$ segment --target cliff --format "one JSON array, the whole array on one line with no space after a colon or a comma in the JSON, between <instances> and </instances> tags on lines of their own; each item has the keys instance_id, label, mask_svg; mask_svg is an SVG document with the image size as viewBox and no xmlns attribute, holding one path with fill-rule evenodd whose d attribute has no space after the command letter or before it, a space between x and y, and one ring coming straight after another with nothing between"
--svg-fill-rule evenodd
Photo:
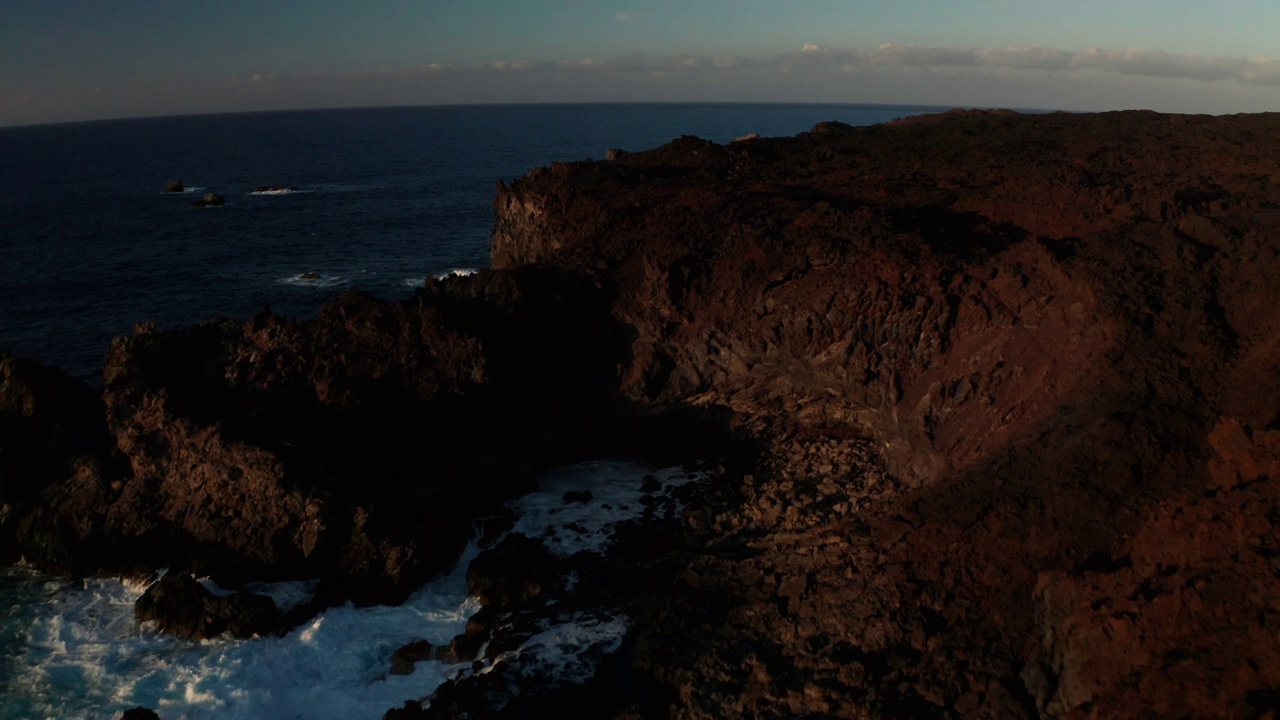
<instances>
[{"instance_id":1,"label":"cliff","mask_svg":"<svg viewBox=\"0 0 1280 720\"><path fill-rule=\"evenodd\" d=\"M585 272L618 291L613 317L636 332L619 391L636 402L726 407L766 448L721 495L691 518L705 540L682 578L708 607L696 623L655 622L653 671L673 689L682 718L762 713L864 716L1243 717L1274 707L1280 683L1280 588L1275 475L1280 422L1280 116L1185 117L1134 112L1097 115L947 114L865 129L825 124L794 138L743 141L721 146L690 138L607 162L555 165L500 188L492 258L499 269L535 263Z\"/></svg>"},{"instance_id":2,"label":"cliff","mask_svg":"<svg viewBox=\"0 0 1280 720\"><path fill-rule=\"evenodd\" d=\"M222 576L323 576L332 599L393 600L447 564L473 518L524 488L535 469L596 452L714 458L722 464L711 492L695 502L661 558L631 559L650 581L630 642L605 676L628 689L589 695L599 715L921 717L1252 717L1275 711L1280 695L1280 253L1280 116L1192 117L1133 112L1096 115L953 113L863 129L828 122L794 138L749 139L722 146L690 137L606 161L552 165L498 188L491 271L434 284L403 304L348 296L309 323L262 317L118 340L108 357L102 430L112 441L79 465L55 442L43 490L24 490L0 520L15 549L54 569L81 572L168 564ZM466 680L449 686L431 712L493 713L493 686ZM527 693L507 713L548 707Z\"/></svg>"}]
</instances>

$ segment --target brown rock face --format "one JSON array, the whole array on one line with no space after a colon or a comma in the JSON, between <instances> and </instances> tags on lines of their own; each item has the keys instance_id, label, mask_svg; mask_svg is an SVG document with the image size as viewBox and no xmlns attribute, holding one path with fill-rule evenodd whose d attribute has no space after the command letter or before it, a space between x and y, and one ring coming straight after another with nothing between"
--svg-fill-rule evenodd
<instances>
[{"instance_id":1,"label":"brown rock face","mask_svg":"<svg viewBox=\"0 0 1280 720\"><path fill-rule=\"evenodd\" d=\"M665 448L678 458L725 457L712 493L689 507L684 538L665 537L660 559L638 560L612 584L634 594L635 632L608 667L627 694L586 688L599 715L683 717L1268 717L1280 702L1280 490L1280 116L1183 117L1134 112L1099 115L956 113L861 129L827 122L795 138L745 140L721 146L688 136L653 150L540 169L498 191L491 272L432 285L404 304L348 296L305 324L271 316L119 340L105 370L105 425L124 464L71 461L64 445L30 457L49 470L0 525L48 567L179 567L230 579L322 576L331 598L396 599L453 561L473 518L526 487L531 471L569 458ZM558 589L533 566L514 576L495 560L481 589L512 604L548 604ZM493 714L508 681L497 672L453 685L429 713ZM565 708L573 689L506 707ZM468 658L485 632L479 626L450 652Z\"/></svg>"},{"instance_id":2,"label":"brown rock face","mask_svg":"<svg viewBox=\"0 0 1280 720\"><path fill-rule=\"evenodd\" d=\"M607 162L552 166L500 189L493 245L495 267L540 263L587 272L615 291L614 318L634 330L630 362L620 368L621 392L636 401L725 408L767 448L739 485L691 517L707 543L684 577L701 602L721 609L688 626L668 618L649 627L649 671L671 690L682 718L766 714L864 716L1241 717L1274 709L1280 641L1275 592L1275 443L1280 407L1280 116L1180 117L1137 112L1093 115L950 114L860 130L828 124L795 138L717 145L690 138Z\"/></svg>"}]
</instances>

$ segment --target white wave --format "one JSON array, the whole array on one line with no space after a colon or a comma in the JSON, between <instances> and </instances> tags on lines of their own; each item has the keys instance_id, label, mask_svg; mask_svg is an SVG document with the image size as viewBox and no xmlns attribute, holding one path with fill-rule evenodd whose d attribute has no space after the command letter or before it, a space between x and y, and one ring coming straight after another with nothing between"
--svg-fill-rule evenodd
<instances>
[{"instance_id":1,"label":"white wave","mask_svg":"<svg viewBox=\"0 0 1280 720\"><path fill-rule=\"evenodd\" d=\"M0 571L0 589L23 588L26 595L10 604L16 610L0 617L3 637L21 636L20 647L0 647L9 677L0 677L0 717L100 718L137 705L152 707L167 720L197 720L216 717L333 719L377 718L406 700L426 696L446 680L471 668L470 664L449 665L435 660L419 662L411 676L388 675L391 654L402 645L421 639L443 646L461 632L480 604L466 592L466 568L480 550L472 542L450 574L431 581L399 607L356 608L349 604L331 609L283 637L187 641L162 635L133 621L133 606L146 583L97 579L72 583L16 568ZM544 538L557 554L606 549L616 523L643 515L644 468L625 462L595 462L562 469L542 478L539 491L508 504L521 515L512 531ZM548 625L499 663L519 657L522 667L575 683L595 672L591 656L616 649L629 625L626 617L598 613L570 615ZM256 583L245 588L270 595L284 608L309 600L315 586L307 583ZM653 473L665 486L688 482L693 478L676 468ZM587 502L565 502L565 492L592 492Z\"/></svg>"},{"instance_id":2,"label":"white wave","mask_svg":"<svg viewBox=\"0 0 1280 720\"><path fill-rule=\"evenodd\" d=\"M593 648L604 655L618 650L631 624L629 619L621 615L590 613L578 613L571 616L560 618L529 638L517 650L501 653L478 673L483 674L500 664L523 660L520 671L527 677L536 675L546 679L545 684L554 684L558 682L581 683L591 678L595 673L594 653L588 654Z\"/></svg>"},{"instance_id":3,"label":"white wave","mask_svg":"<svg viewBox=\"0 0 1280 720\"><path fill-rule=\"evenodd\" d=\"M247 193L248 195L261 196L270 196L296 194L302 194L312 192L309 190L304 190L296 188L282 188L273 188L261 190L254 190Z\"/></svg>"},{"instance_id":4,"label":"white wave","mask_svg":"<svg viewBox=\"0 0 1280 720\"><path fill-rule=\"evenodd\" d=\"M405 700L426 695L461 668L438 662L421 662L412 676L387 676L390 655L397 647L422 638L443 645L464 628L467 619L480 605L466 591L465 568L477 550L471 547L456 571L431 583L399 607L353 608L350 604L332 609L282 638L218 639L195 643L165 636L137 626L131 613L141 590L110 579L62 585L31 619L24 653L13 661L21 666L7 684L13 690L0 699L0 717L99 718L140 704L154 708L164 717L196 719L223 716L246 718L376 718Z\"/></svg>"},{"instance_id":5,"label":"white wave","mask_svg":"<svg viewBox=\"0 0 1280 720\"><path fill-rule=\"evenodd\" d=\"M463 277L473 275L477 273L479 269L471 268L453 268L439 273L433 274L434 279L439 280L444 280L451 277Z\"/></svg>"},{"instance_id":6,"label":"white wave","mask_svg":"<svg viewBox=\"0 0 1280 720\"><path fill-rule=\"evenodd\" d=\"M540 490L506 504L519 516L512 531L542 539L551 551L566 557L582 551L601 553L609 547L615 527L622 522L642 517L646 509L640 500L645 496L641 489L645 473L631 462L602 461L577 465L547 473L538 484ZM704 476L700 473L687 473L677 467L652 473L664 488L681 485ZM590 500L565 503L565 494L590 492ZM673 503L672 510L678 510L679 506Z\"/></svg>"}]
</instances>

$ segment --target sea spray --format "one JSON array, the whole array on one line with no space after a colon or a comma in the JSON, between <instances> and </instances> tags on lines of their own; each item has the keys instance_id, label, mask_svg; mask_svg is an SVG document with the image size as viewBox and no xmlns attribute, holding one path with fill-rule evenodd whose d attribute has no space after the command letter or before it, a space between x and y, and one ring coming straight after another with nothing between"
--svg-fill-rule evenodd
<instances>
[{"instance_id":1,"label":"sea spray","mask_svg":"<svg viewBox=\"0 0 1280 720\"><path fill-rule=\"evenodd\" d=\"M192 642L162 635L133 621L133 605L145 587L106 578L67 582L24 568L8 568L0 576L0 691L0 717L100 718L140 704L156 709L166 720L221 717L330 719L374 718L409 699L425 697L451 676L475 671L470 663L419 662L410 676L390 675L390 657L397 648L423 638L438 647L460 633L480 605L466 590L466 568L481 550L472 542L453 571L430 582L399 607L355 608L349 604L329 610L282 637ZM517 515L513 531L541 538L555 554L606 550L615 525L644 515L641 487L650 471L628 462L594 462L556 470L541 479L540 490L508 504ZM559 681L579 682L592 676L595 654L617 648L630 622L614 612L574 613L549 624L518 648L500 655L478 672L520 657L524 666ZM301 582L254 585L287 605L304 601L310 588ZM665 486L687 483L696 477L676 468L652 472ZM566 502L565 493L577 493L582 500Z\"/></svg>"}]
</instances>

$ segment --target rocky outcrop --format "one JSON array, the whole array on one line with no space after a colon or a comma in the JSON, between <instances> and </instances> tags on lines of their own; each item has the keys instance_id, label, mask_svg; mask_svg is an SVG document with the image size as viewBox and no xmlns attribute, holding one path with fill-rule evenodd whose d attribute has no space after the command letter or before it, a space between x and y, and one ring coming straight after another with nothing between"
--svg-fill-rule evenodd
<instances>
[{"instance_id":1,"label":"rocky outcrop","mask_svg":"<svg viewBox=\"0 0 1280 720\"><path fill-rule=\"evenodd\" d=\"M723 146L686 136L653 151L611 153L608 161L552 165L498 189L491 271L428 286L403 304L348 295L310 323L264 316L169 333L142 332L113 344L106 369L105 422L126 469L88 464L43 489L24 516L43 531L43 557L183 568L224 579L321 576L326 598L396 599L451 562L473 519L527 486L531 471L575 457L665 449L673 458L723 457L712 491L648 557L593 565L597 598L626 599L634 630L601 673L629 693L591 696L598 716L1049 717L1264 716L1280 698L1276 480L1280 425L1280 116L1185 117L1136 112L1099 115L956 113L861 129L828 122L794 138L744 140ZM477 567L474 584L509 615L572 599L572 593L534 549L510 540ZM416 698L404 712L482 716L517 683L514 669L449 684L426 712ZM575 689L522 694L507 714L566 706ZM463 660L497 627L479 622L454 655Z\"/></svg>"},{"instance_id":2,"label":"rocky outcrop","mask_svg":"<svg viewBox=\"0 0 1280 720\"><path fill-rule=\"evenodd\" d=\"M80 515L79 511L93 508L103 466L110 472L118 472L112 453L113 444L104 421L102 400L90 387L58 370L0 352L0 562L12 563L22 556L51 569L66 572L83 565L64 551L66 541L91 534L94 521L92 511ZM72 513L34 517L52 493L67 492L67 486L85 486ZM93 564L97 558L85 558L85 563Z\"/></svg>"},{"instance_id":3,"label":"rocky outcrop","mask_svg":"<svg viewBox=\"0 0 1280 720\"><path fill-rule=\"evenodd\" d=\"M46 569L64 572L148 572L160 566L209 577L230 588L251 580L320 578L321 601L395 602L453 563L472 532L472 518L490 514L505 500L528 489L537 470L603 452L630 452L653 446L670 455L687 453L691 420L623 412L613 392L617 350L625 347L625 333L607 318L607 292L566 272L532 269L430 282L417 298L401 303L384 303L362 295L346 295L314 321L298 322L264 314L245 322L221 322L163 334L146 325L111 345L104 374L105 428L121 462L104 470L90 464L50 488L26 513L42 544L26 554Z\"/></svg>"},{"instance_id":4,"label":"rocky outcrop","mask_svg":"<svg viewBox=\"0 0 1280 720\"><path fill-rule=\"evenodd\" d=\"M497 268L536 263L580 270L617 289L614 317L635 332L619 391L636 401L727 408L767 449L693 519L705 545L684 573L697 615L671 615L644 628L648 653L637 662L672 691L681 718L769 713L826 715L1115 717L1262 713L1274 701L1278 619L1269 597L1272 477L1264 448L1280 417L1280 319L1276 315L1280 190L1277 116L1199 118L1117 113L1104 115L955 114L866 129L828 124L795 138L716 145L691 138L608 162L551 166L500 189L492 254ZM1223 475L1253 479L1229 489L1213 478Z\"/></svg>"},{"instance_id":5,"label":"rocky outcrop","mask_svg":"<svg viewBox=\"0 0 1280 720\"><path fill-rule=\"evenodd\" d=\"M169 179L164 185L162 192L167 193L183 193L185 189L182 182L177 179Z\"/></svg>"},{"instance_id":6,"label":"rocky outcrop","mask_svg":"<svg viewBox=\"0 0 1280 720\"><path fill-rule=\"evenodd\" d=\"M135 603L135 618L139 623L154 622L159 631L196 640L216 637L225 633L237 637L248 637L267 634L277 628L280 615L274 601L269 597L246 592L236 592L216 595L187 574L164 575L151 585Z\"/></svg>"}]
</instances>

